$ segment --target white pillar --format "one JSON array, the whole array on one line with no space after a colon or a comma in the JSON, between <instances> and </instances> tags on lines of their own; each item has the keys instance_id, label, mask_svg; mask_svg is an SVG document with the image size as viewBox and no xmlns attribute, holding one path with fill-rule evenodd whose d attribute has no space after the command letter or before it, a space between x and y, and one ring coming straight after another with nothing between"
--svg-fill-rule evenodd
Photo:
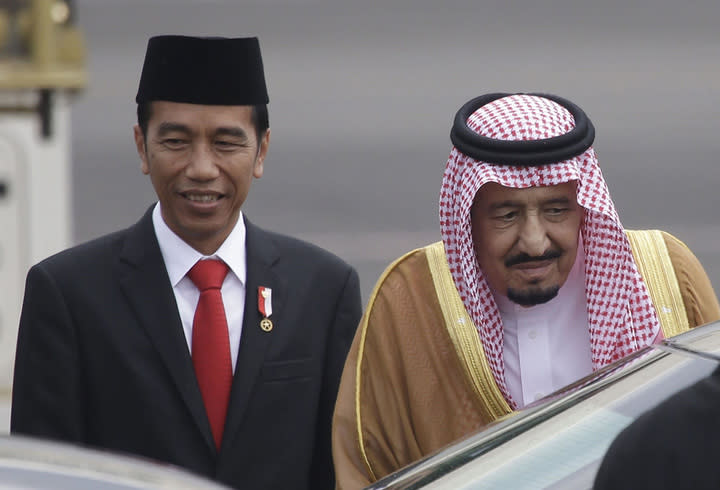
<instances>
[{"instance_id":1,"label":"white pillar","mask_svg":"<svg viewBox=\"0 0 720 490\"><path fill-rule=\"evenodd\" d=\"M70 106L68 96L59 90L52 94L51 126L52 131L49 137L42 136L39 115L35 112L0 112L0 391L9 391L11 384L18 324L21 308L25 276L29 267L40 260L69 246L71 242L72 224L69 110ZM36 95L30 91L19 91L3 97L3 103L16 97L19 106Z\"/></svg>"}]
</instances>

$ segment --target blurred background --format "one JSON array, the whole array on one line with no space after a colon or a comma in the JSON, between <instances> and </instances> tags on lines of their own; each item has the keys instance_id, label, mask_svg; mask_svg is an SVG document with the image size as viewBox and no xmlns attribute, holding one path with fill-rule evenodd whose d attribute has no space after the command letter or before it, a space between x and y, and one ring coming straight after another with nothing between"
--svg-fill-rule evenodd
<instances>
[{"instance_id":1,"label":"blurred background","mask_svg":"<svg viewBox=\"0 0 720 490\"><path fill-rule=\"evenodd\" d=\"M328 248L358 267L365 299L385 266L403 252L438 239L437 201L442 173L450 149L449 132L455 110L472 97L491 91L543 91L565 96L585 109L597 128L596 151L625 227L661 228L676 234L696 252L716 286L720 288L720 198L716 187L720 181L720 33L720 2L709 0L678 2L671 0L536 1L422 0L345 1L333 0L79 0L76 19L87 40L89 84L72 109L72 179L73 239L80 242L133 223L155 199L149 179L141 174L130 130L135 121L134 98L148 36L159 34L259 36L270 94L271 144L264 177L255 183L243 211L259 225L305 238Z\"/></svg>"},{"instance_id":2,"label":"blurred background","mask_svg":"<svg viewBox=\"0 0 720 490\"><path fill-rule=\"evenodd\" d=\"M720 289L720 221L719 217L720 147L718 115L720 108L720 3L715 0L606 0L600 1L428 0L77 0L71 16L85 38L87 85L73 100L69 116L69 242L78 243L133 224L155 199L149 179L141 174L132 136L136 108L134 99L147 39L156 34L259 36L270 95L271 144L263 178L254 184L243 211L258 225L313 241L346 259L359 270L365 301L385 266L402 253L439 239L437 200L445 162L450 150L449 131L455 111L470 98L491 91L531 91L557 93L575 102L587 112L597 129L595 148L620 216L627 228L660 228L674 233L696 253L716 287Z\"/></svg>"}]
</instances>

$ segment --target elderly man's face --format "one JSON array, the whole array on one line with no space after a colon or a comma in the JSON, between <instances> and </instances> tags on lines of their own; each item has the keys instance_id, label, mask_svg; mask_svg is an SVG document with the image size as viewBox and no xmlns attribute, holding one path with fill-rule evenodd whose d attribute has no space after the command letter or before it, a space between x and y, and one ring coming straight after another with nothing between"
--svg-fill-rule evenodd
<instances>
[{"instance_id":1,"label":"elderly man's face","mask_svg":"<svg viewBox=\"0 0 720 490\"><path fill-rule=\"evenodd\" d=\"M252 106L212 106L161 101L154 101L146 138L138 126L134 127L134 135L143 173L149 175L161 204L163 219L172 231L195 249L207 255L214 253L233 229L254 178L263 176L264 162L269 143L269 129L258 142L252 119Z\"/></svg>"},{"instance_id":2,"label":"elderly man's face","mask_svg":"<svg viewBox=\"0 0 720 490\"><path fill-rule=\"evenodd\" d=\"M484 184L476 195L471 214L474 247L482 271L492 288L517 303L526 306L544 303L556 296L559 289L565 282L575 261L580 227L584 215L582 207L577 204L575 181L557 185L520 189L508 188L495 183Z\"/></svg>"}]
</instances>

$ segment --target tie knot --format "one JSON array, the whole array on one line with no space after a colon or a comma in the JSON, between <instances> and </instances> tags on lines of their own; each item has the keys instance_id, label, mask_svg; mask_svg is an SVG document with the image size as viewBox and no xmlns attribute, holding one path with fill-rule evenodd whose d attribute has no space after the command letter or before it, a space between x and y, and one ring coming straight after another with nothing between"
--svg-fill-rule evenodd
<instances>
[{"instance_id":1,"label":"tie knot","mask_svg":"<svg viewBox=\"0 0 720 490\"><path fill-rule=\"evenodd\" d=\"M209 289L220 289L228 270L227 264L219 260L199 260L191 269L188 273L190 279L201 292Z\"/></svg>"}]
</instances>

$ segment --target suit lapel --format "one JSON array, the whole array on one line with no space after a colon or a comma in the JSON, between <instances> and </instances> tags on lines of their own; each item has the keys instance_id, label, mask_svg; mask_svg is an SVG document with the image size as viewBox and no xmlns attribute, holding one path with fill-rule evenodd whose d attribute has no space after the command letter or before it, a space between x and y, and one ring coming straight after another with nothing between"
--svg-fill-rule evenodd
<instances>
[{"instance_id":1,"label":"suit lapel","mask_svg":"<svg viewBox=\"0 0 720 490\"><path fill-rule=\"evenodd\" d=\"M154 344L195 421L210 448L214 453L215 449L210 427L196 379L173 292L159 247L152 223L152 206L137 224L130 229L121 254L120 281L122 289L134 311Z\"/></svg>"},{"instance_id":2,"label":"suit lapel","mask_svg":"<svg viewBox=\"0 0 720 490\"><path fill-rule=\"evenodd\" d=\"M246 220L246 234L247 270L244 318L239 351L234 376L222 447L226 447L238 430L249 401L250 396L259 377L262 364L265 358L267 349L278 329L283 328L281 315L286 291L283 283L272 268L279 258L273 239L269 234ZM273 330L269 332L264 331L259 327L262 319L258 306L258 289L261 286L272 288L272 314L269 318L274 322Z\"/></svg>"}]
</instances>

